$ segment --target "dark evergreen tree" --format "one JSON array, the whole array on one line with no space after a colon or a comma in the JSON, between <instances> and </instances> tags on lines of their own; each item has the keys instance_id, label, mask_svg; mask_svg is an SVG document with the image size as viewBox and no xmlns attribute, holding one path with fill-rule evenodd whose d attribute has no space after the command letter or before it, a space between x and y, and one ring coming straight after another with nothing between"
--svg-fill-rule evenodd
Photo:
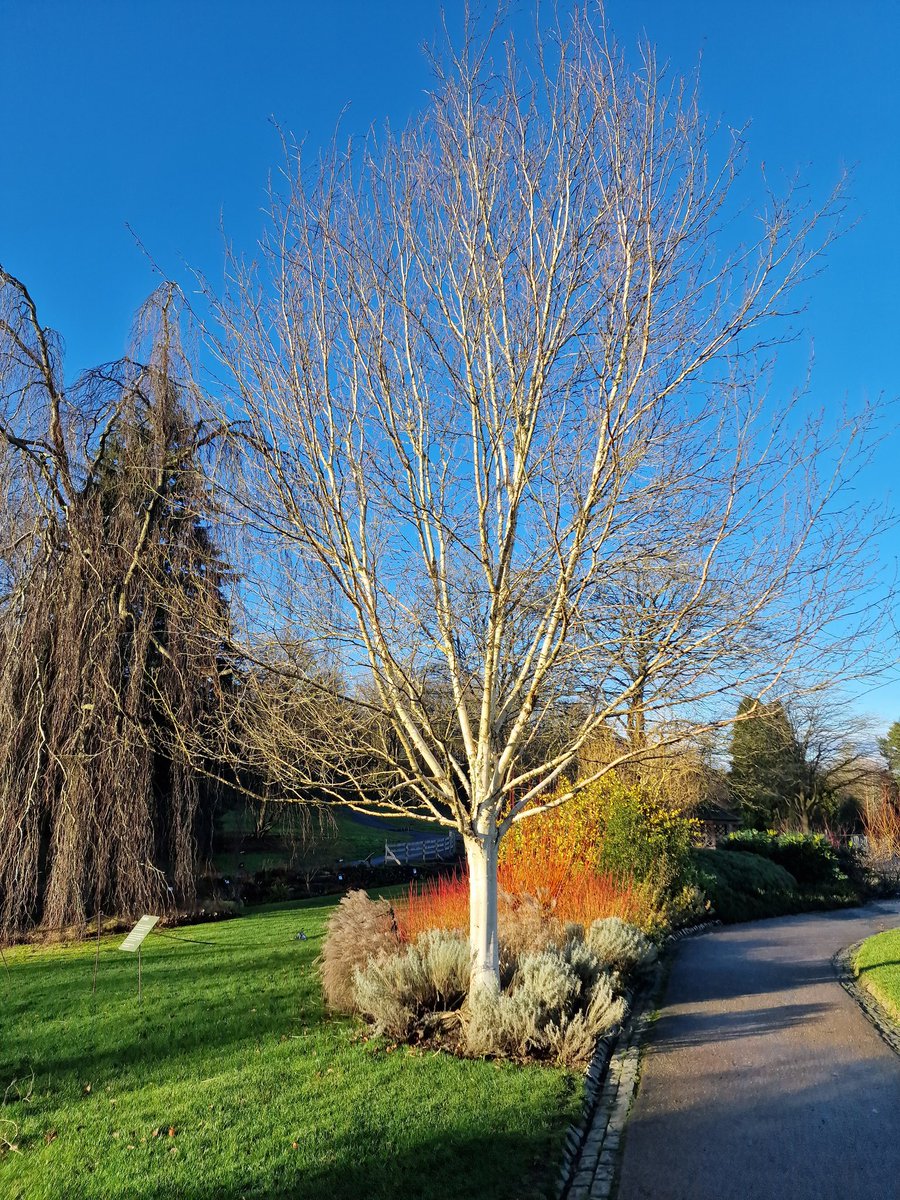
<instances>
[{"instance_id":1,"label":"dark evergreen tree","mask_svg":"<svg viewBox=\"0 0 900 1200\"><path fill-rule=\"evenodd\" d=\"M731 742L731 767L729 775L729 790L747 826L772 827L784 821L790 813L792 799L805 784L808 772L789 717L782 704L777 701L767 703L745 696L738 708L738 719L733 728Z\"/></svg>"},{"instance_id":2,"label":"dark evergreen tree","mask_svg":"<svg viewBox=\"0 0 900 1200\"><path fill-rule=\"evenodd\" d=\"M885 737L878 739L878 747L896 784L900 787L900 721L895 721L890 727Z\"/></svg>"}]
</instances>

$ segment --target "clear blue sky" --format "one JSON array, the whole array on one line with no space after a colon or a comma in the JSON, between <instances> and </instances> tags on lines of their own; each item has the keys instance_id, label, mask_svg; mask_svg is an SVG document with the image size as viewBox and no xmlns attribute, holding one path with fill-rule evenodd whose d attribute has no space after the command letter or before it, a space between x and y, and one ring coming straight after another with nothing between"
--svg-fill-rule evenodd
<instances>
[{"instance_id":1,"label":"clear blue sky","mask_svg":"<svg viewBox=\"0 0 900 1200\"><path fill-rule=\"evenodd\" d=\"M168 274L184 279L184 263L215 276L221 265L220 216L237 244L249 247L261 229L266 178L281 154L272 118L314 146L329 137L342 110L345 133L385 120L401 125L421 104L431 76L419 47L439 30L439 0L0 0L0 261L29 284L43 315L67 340L69 371L121 355L133 313L155 282L150 267L125 225L129 225ZM827 272L814 286L806 318L815 350L814 394L824 405L900 394L900 83L900 4L895 0L757 0L739 5L714 0L610 0L606 11L618 39L629 47L644 32L676 71L690 71L702 55L702 95L707 112L735 127L750 121L750 163L765 161L769 177L801 171L817 193L825 194L845 167L853 167L852 209L860 224L831 252ZM875 497L893 487L898 440L881 451L864 487ZM900 687L891 684L859 702L882 719L900 717ZM520 37L528 35L530 5L517 4L512 19ZM900 555L900 534L883 544L886 563ZM458 19L462 0L443 0L452 22Z\"/></svg>"}]
</instances>

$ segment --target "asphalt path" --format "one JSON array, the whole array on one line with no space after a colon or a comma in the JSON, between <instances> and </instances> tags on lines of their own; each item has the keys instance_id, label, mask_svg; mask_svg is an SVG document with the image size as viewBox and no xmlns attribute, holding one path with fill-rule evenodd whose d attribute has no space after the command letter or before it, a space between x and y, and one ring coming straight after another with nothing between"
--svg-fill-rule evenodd
<instances>
[{"instance_id":1,"label":"asphalt path","mask_svg":"<svg viewBox=\"0 0 900 1200\"><path fill-rule=\"evenodd\" d=\"M836 951L874 933L900 926L900 903L892 901L857 909L756 922L720 929L680 943L661 1008L644 1055L639 1089L626 1130L617 1200L900 1200L900 1062L837 981L831 961Z\"/></svg>"}]
</instances>

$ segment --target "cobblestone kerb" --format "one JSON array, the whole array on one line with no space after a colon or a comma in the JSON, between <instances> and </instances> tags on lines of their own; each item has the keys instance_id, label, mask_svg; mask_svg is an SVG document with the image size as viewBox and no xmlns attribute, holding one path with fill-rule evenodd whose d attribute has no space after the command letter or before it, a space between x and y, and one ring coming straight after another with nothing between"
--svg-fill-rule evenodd
<instances>
[{"instance_id":1,"label":"cobblestone kerb","mask_svg":"<svg viewBox=\"0 0 900 1200\"><path fill-rule=\"evenodd\" d=\"M900 1025L868 989L861 985L854 970L853 959L865 939L837 952L833 957L832 962L840 983L858 1004L867 1018L882 1038L896 1054L900 1055Z\"/></svg>"},{"instance_id":2,"label":"cobblestone kerb","mask_svg":"<svg viewBox=\"0 0 900 1200\"><path fill-rule=\"evenodd\" d=\"M626 995L628 1013L621 1027L600 1039L586 1078L585 1101L581 1120L570 1128L567 1134L558 1187L559 1200L608 1200L613 1190L624 1128L638 1084L641 1049L653 1015L659 1003L667 974L668 955L675 943L685 937L699 935L720 923L708 922L703 925L681 930L667 938L654 974L644 986Z\"/></svg>"}]
</instances>

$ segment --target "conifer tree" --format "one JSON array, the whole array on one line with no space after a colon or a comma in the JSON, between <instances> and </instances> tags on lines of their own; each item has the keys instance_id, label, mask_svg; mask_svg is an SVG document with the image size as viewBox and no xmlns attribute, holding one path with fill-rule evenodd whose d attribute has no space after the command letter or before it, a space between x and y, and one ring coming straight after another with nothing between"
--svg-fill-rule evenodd
<instances>
[{"instance_id":1,"label":"conifer tree","mask_svg":"<svg viewBox=\"0 0 900 1200\"><path fill-rule=\"evenodd\" d=\"M791 798L802 784L805 773L805 763L788 715L781 702L775 701L767 703L746 696L740 703L731 739L731 768L729 776L730 793L740 808L746 824L759 827L771 827L782 821L789 811Z\"/></svg>"}]
</instances>

